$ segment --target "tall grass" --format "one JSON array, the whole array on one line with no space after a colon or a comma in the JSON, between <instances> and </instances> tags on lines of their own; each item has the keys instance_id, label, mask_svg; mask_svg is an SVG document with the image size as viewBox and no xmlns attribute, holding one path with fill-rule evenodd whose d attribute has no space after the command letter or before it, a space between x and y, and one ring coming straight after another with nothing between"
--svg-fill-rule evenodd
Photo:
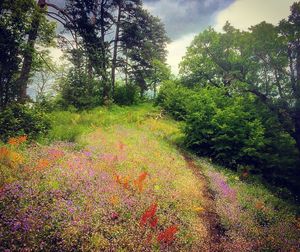
<instances>
[{"instance_id":1,"label":"tall grass","mask_svg":"<svg viewBox=\"0 0 300 252\"><path fill-rule=\"evenodd\" d=\"M145 103L139 105L127 107L122 107L114 105L108 108L104 107L98 107L94 109L86 111L77 112L69 111L56 111L49 114L51 122L52 128L49 133L49 134L41 138L40 137L40 142L46 144L55 141L64 141L75 142L84 134L92 132L95 128L99 127L106 128L112 126L116 124L129 124L142 122L144 120L152 113L155 113L156 109L150 104Z\"/></svg>"}]
</instances>

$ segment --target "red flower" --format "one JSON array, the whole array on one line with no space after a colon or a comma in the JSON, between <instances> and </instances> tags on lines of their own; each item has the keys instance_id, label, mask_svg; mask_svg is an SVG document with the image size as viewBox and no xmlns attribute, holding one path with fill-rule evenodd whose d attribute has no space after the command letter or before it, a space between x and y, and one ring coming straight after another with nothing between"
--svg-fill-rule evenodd
<instances>
[{"instance_id":1,"label":"red flower","mask_svg":"<svg viewBox=\"0 0 300 252\"><path fill-rule=\"evenodd\" d=\"M152 219L155 215L157 210L157 205L158 204L154 203L144 212L145 213L141 216L140 223L144 227L147 222L147 221Z\"/></svg>"},{"instance_id":2,"label":"red flower","mask_svg":"<svg viewBox=\"0 0 300 252\"><path fill-rule=\"evenodd\" d=\"M149 223L152 228L155 228L157 226L158 222L158 217L156 217L151 219L150 218Z\"/></svg>"},{"instance_id":3,"label":"red flower","mask_svg":"<svg viewBox=\"0 0 300 252\"><path fill-rule=\"evenodd\" d=\"M119 175L115 175L115 181L120 184L122 183L121 180L121 176Z\"/></svg>"},{"instance_id":4,"label":"red flower","mask_svg":"<svg viewBox=\"0 0 300 252\"><path fill-rule=\"evenodd\" d=\"M159 233L157 237L157 239L160 243L164 243L169 244L173 242L175 238L175 235L178 231L178 227L175 225L173 225L171 226L165 230Z\"/></svg>"}]
</instances>

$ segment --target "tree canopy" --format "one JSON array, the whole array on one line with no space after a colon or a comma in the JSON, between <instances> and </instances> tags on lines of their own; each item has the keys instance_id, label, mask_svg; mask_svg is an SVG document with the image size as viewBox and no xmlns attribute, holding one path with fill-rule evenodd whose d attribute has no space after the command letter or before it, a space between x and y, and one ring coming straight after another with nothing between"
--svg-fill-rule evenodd
<instances>
[{"instance_id":1,"label":"tree canopy","mask_svg":"<svg viewBox=\"0 0 300 252\"><path fill-rule=\"evenodd\" d=\"M210 85L218 87L228 87L231 92L243 93L247 92L253 94L270 109L271 112L276 114L283 128L295 139L298 148L300 151L300 98L299 94L300 90L300 50L299 37L300 3L294 3L291 8L291 14L287 20L282 20L278 26L263 22L257 25L250 27L248 31L241 31L235 28L227 22L223 29L223 33L216 32L214 29L210 28L199 34L194 40L188 50L186 55L180 65L180 72L186 86L205 86Z\"/></svg>"},{"instance_id":2,"label":"tree canopy","mask_svg":"<svg viewBox=\"0 0 300 252\"><path fill-rule=\"evenodd\" d=\"M62 50L67 54L70 61L73 65L69 76L75 71L79 78L83 73L87 75L80 82L80 89L89 90L92 82L93 95L98 105L108 102L113 99L116 82L116 74L126 80L125 83L130 83L139 88L141 95L147 90L154 87L151 82L155 67L152 63L159 61L164 65L166 60L166 45L169 40L162 22L144 9L141 0L106 0L98 1L68 0L62 8L48 1L41 0L37 1L32 0L28 1L19 0L14 2L8 1L2 1L0 7L0 27L2 36L0 41L1 51L0 85L1 93L1 108L14 101L23 102L27 99L27 88L31 78L37 68L39 60L35 60L40 53L38 48L48 46L53 42L55 37ZM64 28L63 33L54 30L57 23ZM69 89L65 89L63 97L72 97L67 94ZM79 87L74 83L73 88Z\"/></svg>"}]
</instances>

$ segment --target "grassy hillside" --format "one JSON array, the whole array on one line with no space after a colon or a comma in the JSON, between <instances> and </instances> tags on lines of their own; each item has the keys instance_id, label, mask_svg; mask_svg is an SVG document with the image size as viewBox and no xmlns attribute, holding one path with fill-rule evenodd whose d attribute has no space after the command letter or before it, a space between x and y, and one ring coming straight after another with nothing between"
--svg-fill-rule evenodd
<instances>
[{"instance_id":1,"label":"grassy hillside","mask_svg":"<svg viewBox=\"0 0 300 252\"><path fill-rule=\"evenodd\" d=\"M38 143L27 144L25 138L10 139L9 143L0 148L0 250L24 251L297 251L299 247L299 221L294 214L294 209L275 197L261 185L244 183L243 178L230 173L225 173L205 160L196 160L181 152L175 145L182 137L180 125L172 120L160 117L159 110L146 104L133 107L125 107L99 108L81 113L69 112L54 112L50 115L53 125L52 132Z\"/></svg>"}]
</instances>

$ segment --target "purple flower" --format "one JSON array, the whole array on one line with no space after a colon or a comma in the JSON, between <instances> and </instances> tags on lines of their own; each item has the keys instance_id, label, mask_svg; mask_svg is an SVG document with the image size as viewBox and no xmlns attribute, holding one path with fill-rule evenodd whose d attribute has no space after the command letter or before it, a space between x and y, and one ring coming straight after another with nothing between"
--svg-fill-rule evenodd
<instances>
[{"instance_id":1,"label":"purple flower","mask_svg":"<svg viewBox=\"0 0 300 252\"><path fill-rule=\"evenodd\" d=\"M83 151L83 155L89 158L93 155L92 154L90 151Z\"/></svg>"},{"instance_id":2,"label":"purple flower","mask_svg":"<svg viewBox=\"0 0 300 252\"><path fill-rule=\"evenodd\" d=\"M209 175L213 184L213 185L218 193L219 193L221 197L225 197L231 199L231 200L235 200L236 198L236 191L229 186L224 179L221 174L214 172L210 172Z\"/></svg>"},{"instance_id":3,"label":"purple flower","mask_svg":"<svg viewBox=\"0 0 300 252\"><path fill-rule=\"evenodd\" d=\"M17 222L12 223L11 228L13 232L14 232L20 229L22 225L20 221L15 221Z\"/></svg>"}]
</instances>

